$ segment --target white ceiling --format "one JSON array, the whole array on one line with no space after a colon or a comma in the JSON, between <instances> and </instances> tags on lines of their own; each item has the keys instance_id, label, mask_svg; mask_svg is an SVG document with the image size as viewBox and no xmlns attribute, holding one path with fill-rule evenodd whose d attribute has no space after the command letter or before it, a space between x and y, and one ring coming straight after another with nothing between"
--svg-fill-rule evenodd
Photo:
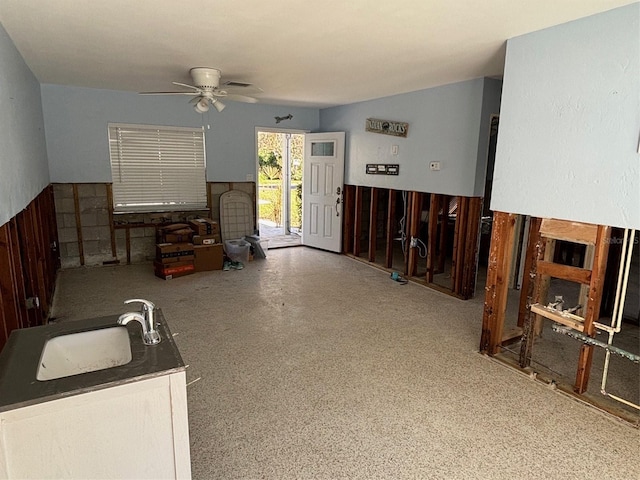
<instances>
[{"instance_id":1,"label":"white ceiling","mask_svg":"<svg viewBox=\"0 0 640 480\"><path fill-rule=\"evenodd\" d=\"M198 0L0 0L0 20L39 82L129 91L174 90L171 80L190 83L188 69L195 66L217 67L223 71L223 78L253 83L265 91L257 97L264 103L322 107L351 103L484 76L500 76L503 70L505 41L509 38L628 4L630 0L427 0L380 1L364 0L252 0L232 1Z\"/></svg>"}]
</instances>

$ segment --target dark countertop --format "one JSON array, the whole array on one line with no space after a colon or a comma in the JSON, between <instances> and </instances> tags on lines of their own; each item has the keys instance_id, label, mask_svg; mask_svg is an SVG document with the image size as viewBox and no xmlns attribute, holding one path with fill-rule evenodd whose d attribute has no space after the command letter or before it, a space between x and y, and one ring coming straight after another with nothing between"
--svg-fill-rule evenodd
<instances>
[{"instance_id":1,"label":"dark countertop","mask_svg":"<svg viewBox=\"0 0 640 480\"><path fill-rule=\"evenodd\" d=\"M57 336L116 326L119 315L114 315L85 320L21 329L12 331L7 343L0 354L0 412L136 381L157 376L165 375L185 370L185 366L165 319L160 309L156 309L155 319L162 340L158 345L149 346L143 345L141 325L134 321L126 325L131 345L132 360L128 364L101 370L51 380L41 381L36 379L39 361L46 341Z\"/></svg>"}]
</instances>

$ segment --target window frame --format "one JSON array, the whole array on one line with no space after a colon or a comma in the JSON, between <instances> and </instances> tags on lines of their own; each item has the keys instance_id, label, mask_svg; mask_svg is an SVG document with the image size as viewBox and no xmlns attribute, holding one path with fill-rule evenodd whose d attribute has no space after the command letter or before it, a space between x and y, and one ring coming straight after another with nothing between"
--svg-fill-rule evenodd
<instances>
[{"instance_id":1,"label":"window frame","mask_svg":"<svg viewBox=\"0 0 640 480\"><path fill-rule=\"evenodd\" d=\"M182 127L174 126L116 123L108 123L109 156L112 180L113 210L115 214L187 211L207 209L206 151L205 132L203 127Z\"/></svg>"}]
</instances>

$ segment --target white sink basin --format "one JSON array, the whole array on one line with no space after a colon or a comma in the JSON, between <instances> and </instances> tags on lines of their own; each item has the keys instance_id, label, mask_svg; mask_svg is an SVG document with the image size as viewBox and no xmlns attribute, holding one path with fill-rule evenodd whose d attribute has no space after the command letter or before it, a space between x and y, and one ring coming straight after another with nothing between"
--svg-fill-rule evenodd
<instances>
[{"instance_id":1,"label":"white sink basin","mask_svg":"<svg viewBox=\"0 0 640 480\"><path fill-rule=\"evenodd\" d=\"M126 327L121 326L106 328L58 336L51 339L45 343L40 361L36 378L41 381L55 379L119 366L129 363L132 358L129 336Z\"/></svg>"}]
</instances>

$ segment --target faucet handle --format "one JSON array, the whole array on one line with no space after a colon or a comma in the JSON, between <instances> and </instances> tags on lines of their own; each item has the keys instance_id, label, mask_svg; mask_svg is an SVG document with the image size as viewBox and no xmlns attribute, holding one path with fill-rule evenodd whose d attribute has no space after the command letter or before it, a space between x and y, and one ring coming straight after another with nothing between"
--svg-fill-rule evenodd
<instances>
[{"instance_id":1,"label":"faucet handle","mask_svg":"<svg viewBox=\"0 0 640 480\"><path fill-rule=\"evenodd\" d=\"M137 303L142 303L143 305L143 310L152 311L154 310L155 306L153 303L147 300L143 299L129 299L124 301L124 304Z\"/></svg>"}]
</instances>

